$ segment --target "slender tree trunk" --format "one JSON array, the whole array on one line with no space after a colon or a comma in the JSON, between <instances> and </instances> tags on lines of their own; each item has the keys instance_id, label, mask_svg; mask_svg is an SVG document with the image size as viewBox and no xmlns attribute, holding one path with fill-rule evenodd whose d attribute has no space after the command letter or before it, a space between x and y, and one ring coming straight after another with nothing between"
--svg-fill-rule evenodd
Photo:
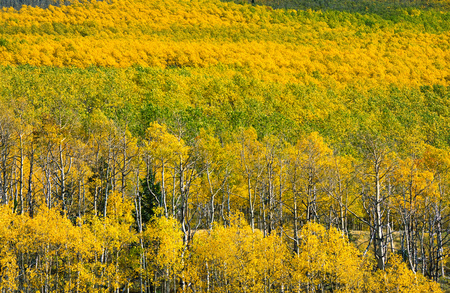
<instances>
[{"instance_id":1,"label":"slender tree trunk","mask_svg":"<svg viewBox=\"0 0 450 293\"><path fill-rule=\"evenodd\" d=\"M248 195L249 208L250 216L250 225L252 229L253 232L254 230L254 208L252 196L252 192L250 175L247 175L247 179Z\"/></svg>"},{"instance_id":2,"label":"slender tree trunk","mask_svg":"<svg viewBox=\"0 0 450 293\"><path fill-rule=\"evenodd\" d=\"M168 217L168 211L167 206L166 193L165 188L166 190L165 183L165 163L163 158L161 158L162 163L161 168L161 177L162 175L161 182L161 200L163 205L164 211L165 216Z\"/></svg>"},{"instance_id":3,"label":"slender tree trunk","mask_svg":"<svg viewBox=\"0 0 450 293\"><path fill-rule=\"evenodd\" d=\"M33 148L29 154L30 165L30 169L28 181L28 190L27 194L28 208L30 217L33 217L34 213L34 204L32 195L33 191L33 183L32 178L34 174L34 150ZM21 207L22 213L23 211L23 202Z\"/></svg>"},{"instance_id":4,"label":"slender tree trunk","mask_svg":"<svg viewBox=\"0 0 450 293\"><path fill-rule=\"evenodd\" d=\"M383 227L382 222L382 217L381 204L382 200L381 197L380 176L380 172L378 164L376 164L375 169L375 201L375 239L374 243L375 247L375 254L377 261L377 265L378 269L384 270L385 266L385 258L384 241L384 237L382 227Z\"/></svg>"}]
</instances>

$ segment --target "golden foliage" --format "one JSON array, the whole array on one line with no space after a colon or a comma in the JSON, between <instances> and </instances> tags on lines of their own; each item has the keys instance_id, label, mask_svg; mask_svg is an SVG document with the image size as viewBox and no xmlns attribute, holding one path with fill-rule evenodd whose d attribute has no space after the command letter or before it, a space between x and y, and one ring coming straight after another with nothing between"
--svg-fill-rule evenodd
<instances>
[{"instance_id":1,"label":"golden foliage","mask_svg":"<svg viewBox=\"0 0 450 293\"><path fill-rule=\"evenodd\" d=\"M25 6L19 11L5 9L0 14L0 24L4 26L0 51L0 65L73 66L85 68L90 66L127 67L134 65L161 67L208 67L221 64L239 68L248 68L257 78L273 80L285 83L294 82L321 84L328 86L337 86L349 84L362 84L370 86L385 84L416 86L424 84L439 84L448 85L450 81L448 39L447 33L431 34L406 25L386 23L383 28L361 27L361 20L351 14L343 14L337 26L321 12L280 10L269 10L263 7L238 6L232 3L222 3L214 1L197 1L189 2L172 0L161 3L154 1L102 1L43 9Z\"/></svg>"}]
</instances>

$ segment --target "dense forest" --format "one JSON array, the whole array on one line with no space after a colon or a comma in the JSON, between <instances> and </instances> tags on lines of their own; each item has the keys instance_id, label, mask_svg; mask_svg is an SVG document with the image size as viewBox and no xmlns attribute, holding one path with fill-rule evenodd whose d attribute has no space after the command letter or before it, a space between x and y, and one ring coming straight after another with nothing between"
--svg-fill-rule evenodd
<instances>
[{"instance_id":1,"label":"dense forest","mask_svg":"<svg viewBox=\"0 0 450 293\"><path fill-rule=\"evenodd\" d=\"M49 4L1 2L0 34L0 289L4 292L440 292L446 291L450 246L450 6L448 1L288 1L222 2L214 0L117 0Z\"/></svg>"}]
</instances>

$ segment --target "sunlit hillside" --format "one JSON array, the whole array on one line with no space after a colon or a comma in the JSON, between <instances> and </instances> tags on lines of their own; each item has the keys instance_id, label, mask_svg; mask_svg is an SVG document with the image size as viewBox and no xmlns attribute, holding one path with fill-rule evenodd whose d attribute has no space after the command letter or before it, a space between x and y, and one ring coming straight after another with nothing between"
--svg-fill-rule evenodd
<instances>
[{"instance_id":1,"label":"sunlit hillside","mask_svg":"<svg viewBox=\"0 0 450 293\"><path fill-rule=\"evenodd\" d=\"M5 292L409 292L439 292L446 289L450 264L450 15L448 1L290 0L268 0L224 2L213 0L125 0L72 2L31 1L27 7L14 0L0 0L4 7L0 12L0 291Z\"/></svg>"},{"instance_id":2,"label":"sunlit hillside","mask_svg":"<svg viewBox=\"0 0 450 293\"><path fill-rule=\"evenodd\" d=\"M163 67L199 67L204 68L221 65L238 69L245 68L252 77L285 83L289 82L312 83L334 88L349 85L373 86L378 85L416 86L439 84L447 86L450 80L449 61L449 13L436 10L398 10L398 21L388 20L376 14L365 14L329 11L275 10L269 7L244 5L214 1L169 1L133 1L95 2L83 5L78 4L47 9L24 7L19 11L4 8L0 16L0 64L9 65L29 64L39 66L73 66L85 68L90 66L125 67L136 65Z\"/></svg>"}]
</instances>

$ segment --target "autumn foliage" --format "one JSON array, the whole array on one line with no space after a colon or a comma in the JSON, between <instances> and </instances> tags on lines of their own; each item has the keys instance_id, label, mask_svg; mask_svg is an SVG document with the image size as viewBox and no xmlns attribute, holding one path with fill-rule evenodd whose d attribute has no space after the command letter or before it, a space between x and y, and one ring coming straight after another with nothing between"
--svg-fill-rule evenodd
<instances>
[{"instance_id":1,"label":"autumn foliage","mask_svg":"<svg viewBox=\"0 0 450 293\"><path fill-rule=\"evenodd\" d=\"M436 84L449 85L448 22L448 11L430 10L398 10L392 20L369 14L365 15L330 11L273 10L263 6L244 6L216 1L102 1L66 6L51 6L47 9L24 6L20 11L5 7L0 15L0 65L28 64L38 66L72 66L84 68L92 66L118 67L123 68L136 65L148 67L194 67L207 68L218 65L245 68L260 79L307 84L326 84L333 87L351 84L360 84L371 87L375 85L419 86L425 84Z\"/></svg>"},{"instance_id":2,"label":"autumn foliage","mask_svg":"<svg viewBox=\"0 0 450 293\"><path fill-rule=\"evenodd\" d=\"M390 9L390 1L340 1L354 8L345 10L335 1L256 1L260 6L208 0L116 1L84 1L40 7L4 8L0 12L0 285L2 292L236 292L442 292L438 282L446 279L450 250L450 152L450 81L449 14L447 1L409 1ZM272 9L281 7L306 9Z\"/></svg>"}]
</instances>

